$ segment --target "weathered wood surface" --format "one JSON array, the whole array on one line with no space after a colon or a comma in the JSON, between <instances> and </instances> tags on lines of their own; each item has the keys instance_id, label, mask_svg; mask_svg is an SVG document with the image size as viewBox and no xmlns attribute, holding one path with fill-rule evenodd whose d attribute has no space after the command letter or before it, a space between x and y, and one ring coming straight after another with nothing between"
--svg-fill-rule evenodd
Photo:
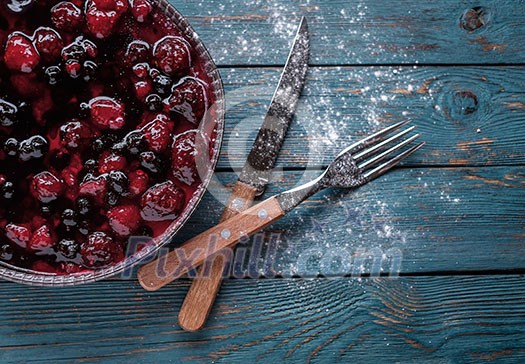
<instances>
[{"instance_id":1,"label":"weathered wood surface","mask_svg":"<svg viewBox=\"0 0 525 364\"><path fill-rule=\"evenodd\" d=\"M525 62L525 17L525 3L520 0L478 1L458 1L454 0L432 1L407 0L379 1L320 0L314 1L280 0L260 1L219 0L200 2L189 0L170 0L188 19L202 38L217 62L220 66L243 65L281 65L285 62L290 44L301 16L308 16L312 38L312 64L342 65L347 64L477 64L495 63L516 64Z\"/></svg>"},{"instance_id":2,"label":"weathered wood surface","mask_svg":"<svg viewBox=\"0 0 525 364\"><path fill-rule=\"evenodd\" d=\"M427 145L407 162L411 166L476 165L504 165L523 164L525 160L525 69L521 67L376 67L365 68L344 67L312 68L295 119L291 126L278 162L283 167L310 167L325 164L352 142L372 131L399 120L410 120L416 125ZM233 68L221 70L225 84L227 103L227 128L220 168L242 168L277 84L281 68Z\"/></svg>"},{"instance_id":3,"label":"weathered wood surface","mask_svg":"<svg viewBox=\"0 0 525 364\"><path fill-rule=\"evenodd\" d=\"M266 229L267 236L275 233L280 235L274 259L277 273L285 276L296 275L311 277L321 273L330 276L354 275L377 273L377 269L373 268L373 257L391 254L397 257L395 261L388 257L381 261L382 274L388 274L399 267L401 274L429 272L447 273L490 270L525 269L525 167L486 167L482 168L465 168L399 169L353 192L329 191L315 197L299 206L293 213ZM217 173L217 180L221 182L207 194L195 214L175 239L173 246L183 242L217 223L229 195L228 186L235 181L236 175L232 173ZM319 171L290 171L284 173L269 186L264 198L314 178ZM304 263L308 254L325 257L325 264L330 254L340 257L344 263L331 266L319 265L319 258L311 264ZM260 258L257 262L259 271L263 270L266 255L269 241L265 242L261 253L253 253ZM247 252L244 261L248 262L255 239L246 245ZM240 275L247 267L235 273ZM363 264L363 271L358 269Z\"/></svg>"},{"instance_id":4,"label":"weathered wood surface","mask_svg":"<svg viewBox=\"0 0 525 364\"><path fill-rule=\"evenodd\" d=\"M279 280L230 280L225 283L208 325L202 332L191 334L182 332L174 323L188 284L184 282L152 294L144 292L138 285L127 282L109 281L84 287L53 290L29 288L7 283L0 283L0 333L0 361L4 364L25 362L82 363L255 362L324 362L479 363L499 361L517 363L525 361L525 303L522 296L525 285L522 275L483 277L405 277L397 279Z\"/></svg>"}]
</instances>

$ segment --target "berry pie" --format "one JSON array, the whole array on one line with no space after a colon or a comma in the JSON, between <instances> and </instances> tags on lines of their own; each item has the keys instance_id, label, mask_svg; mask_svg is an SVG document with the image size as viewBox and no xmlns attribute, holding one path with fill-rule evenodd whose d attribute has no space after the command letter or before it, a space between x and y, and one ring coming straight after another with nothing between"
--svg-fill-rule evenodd
<instances>
[{"instance_id":1,"label":"berry pie","mask_svg":"<svg viewBox=\"0 0 525 364\"><path fill-rule=\"evenodd\" d=\"M203 183L196 161L200 153L211 155L216 152L217 123L203 131L201 127L216 97L212 86L213 80L206 70L206 59L197 51L195 42L156 5L147 0L73 0L67 1L37 0L8 0L0 2L0 261L15 267L60 275L88 272L113 265L125 259L130 236L160 237L182 214ZM203 149L196 140L202 135L209 145Z\"/></svg>"}]
</instances>

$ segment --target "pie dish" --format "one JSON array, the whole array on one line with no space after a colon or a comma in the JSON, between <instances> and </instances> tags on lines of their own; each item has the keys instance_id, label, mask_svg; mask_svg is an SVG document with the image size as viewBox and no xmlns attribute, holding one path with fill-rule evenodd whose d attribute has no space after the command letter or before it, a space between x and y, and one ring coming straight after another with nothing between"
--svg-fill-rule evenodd
<instances>
[{"instance_id":1,"label":"pie dish","mask_svg":"<svg viewBox=\"0 0 525 364\"><path fill-rule=\"evenodd\" d=\"M121 273L169 242L192 214L204 193L217 163L224 129L224 92L218 71L199 37L184 18L166 0L81 0L61 1L8 0L0 5L0 143L0 277L13 281L32 285L59 286L87 283Z\"/></svg>"}]
</instances>

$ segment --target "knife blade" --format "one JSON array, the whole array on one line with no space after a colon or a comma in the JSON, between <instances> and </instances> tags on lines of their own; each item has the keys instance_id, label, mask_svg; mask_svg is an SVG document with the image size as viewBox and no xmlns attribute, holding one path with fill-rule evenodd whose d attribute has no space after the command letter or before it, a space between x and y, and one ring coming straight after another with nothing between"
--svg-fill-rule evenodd
<instances>
[{"instance_id":1,"label":"knife blade","mask_svg":"<svg viewBox=\"0 0 525 364\"><path fill-rule=\"evenodd\" d=\"M251 150L220 221L225 221L250 207L255 197L263 193L271 175L288 129L296 109L299 98L305 83L309 58L309 36L306 18L302 17L300 24L284 69L262 125ZM195 279L182 306L179 316L179 323L184 330L195 331L203 326L212 307L221 282L224 269L224 262L219 257L212 262L208 277ZM139 281L146 290L156 290L172 280L157 277L155 273L157 262L151 262L141 268L138 274ZM177 263L176 257L172 251L166 258L164 267L170 266L170 261Z\"/></svg>"}]
</instances>

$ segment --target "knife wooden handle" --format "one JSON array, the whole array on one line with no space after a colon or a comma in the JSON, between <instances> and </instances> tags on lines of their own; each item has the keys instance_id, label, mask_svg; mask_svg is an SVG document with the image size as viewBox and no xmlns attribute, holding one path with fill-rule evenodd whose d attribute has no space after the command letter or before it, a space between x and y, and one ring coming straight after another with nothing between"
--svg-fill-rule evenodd
<instances>
[{"instance_id":1,"label":"knife wooden handle","mask_svg":"<svg viewBox=\"0 0 525 364\"><path fill-rule=\"evenodd\" d=\"M143 288L149 291L156 291L186 273L192 268L197 267L204 263L208 258L226 248L230 248L236 245L243 236L250 236L264 228L285 215L276 197L272 197L227 220L195 237L173 251L155 261L149 263L140 268L138 272L138 279Z\"/></svg>"},{"instance_id":2,"label":"knife wooden handle","mask_svg":"<svg viewBox=\"0 0 525 364\"><path fill-rule=\"evenodd\" d=\"M211 267L204 272L204 267L200 268L196 279L194 279L182 305L178 318L179 325L186 331L192 332L200 330L205 324L214 303L222 282L225 265L224 256L219 255L211 262ZM256 194L256 189L241 182L237 182L233 189L232 194L221 218L220 222L225 221L245 210L251 206Z\"/></svg>"}]
</instances>

